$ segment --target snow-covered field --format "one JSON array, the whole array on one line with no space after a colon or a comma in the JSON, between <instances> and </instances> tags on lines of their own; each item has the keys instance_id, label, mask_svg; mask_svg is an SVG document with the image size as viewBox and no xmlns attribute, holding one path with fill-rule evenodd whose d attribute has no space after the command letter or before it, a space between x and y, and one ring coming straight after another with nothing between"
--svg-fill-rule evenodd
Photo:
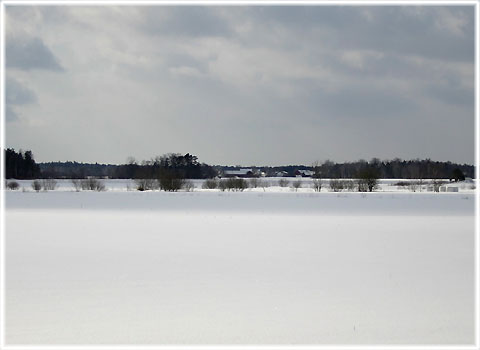
<instances>
[{"instance_id":1,"label":"snow-covered field","mask_svg":"<svg viewBox=\"0 0 480 350\"><path fill-rule=\"evenodd\" d=\"M388 183L378 193L316 193L308 187L295 192L287 188L272 187L238 192L201 191L172 193L127 191L127 182L108 180L106 192L74 192L66 185L50 192L6 191L6 344L472 344L474 340L474 192L467 187L458 193L442 193L387 191Z\"/></svg>"}]
</instances>

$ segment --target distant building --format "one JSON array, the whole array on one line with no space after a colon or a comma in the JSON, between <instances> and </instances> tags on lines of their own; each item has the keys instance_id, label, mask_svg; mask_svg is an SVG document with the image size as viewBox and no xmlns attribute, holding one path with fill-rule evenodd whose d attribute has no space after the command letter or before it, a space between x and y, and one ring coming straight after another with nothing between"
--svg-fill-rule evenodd
<instances>
[{"instance_id":1,"label":"distant building","mask_svg":"<svg viewBox=\"0 0 480 350\"><path fill-rule=\"evenodd\" d=\"M297 177L312 177L314 174L314 172L310 170L296 170L294 174Z\"/></svg>"},{"instance_id":2,"label":"distant building","mask_svg":"<svg viewBox=\"0 0 480 350\"><path fill-rule=\"evenodd\" d=\"M288 173L285 171L280 171L276 173L275 176L278 177L284 177L288 176Z\"/></svg>"},{"instance_id":3,"label":"distant building","mask_svg":"<svg viewBox=\"0 0 480 350\"><path fill-rule=\"evenodd\" d=\"M241 177L247 178L245 177L250 177L254 176L254 173L252 169L250 168L241 168L243 169L235 170L225 170L223 175L225 176L223 177L238 177L243 178Z\"/></svg>"},{"instance_id":4,"label":"distant building","mask_svg":"<svg viewBox=\"0 0 480 350\"><path fill-rule=\"evenodd\" d=\"M440 186L439 191L442 192L459 192L459 187L457 186Z\"/></svg>"}]
</instances>

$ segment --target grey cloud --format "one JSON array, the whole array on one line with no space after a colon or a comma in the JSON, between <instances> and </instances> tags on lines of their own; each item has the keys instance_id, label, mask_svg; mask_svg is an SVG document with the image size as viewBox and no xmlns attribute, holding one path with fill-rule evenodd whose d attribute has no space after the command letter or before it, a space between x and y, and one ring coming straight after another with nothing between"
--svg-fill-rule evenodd
<instances>
[{"instance_id":1,"label":"grey cloud","mask_svg":"<svg viewBox=\"0 0 480 350\"><path fill-rule=\"evenodd\" d=\"M473 114L475 102L474 87L474 66L472 63L471 70L471 76L466 76L462 78L459 74L446 68L432 72L425 68L425 73L413 71L422 79L423 84L419 87L419 93L423 93L427 97L436 99L439 103L462 107Z\"/></svg>"},{"instance_id":2,"label":"grey cloud","mask_svg":"<svg viewBox=\"0 0 480 350\"><path fill-rule=\"evenodd\" d=\"M17 68L23 70L27 70L38 69L54 71L64 71L58 60L49 48L45 44L42 39L37 37L33 38L11 36L7 38L5 50L6 54L6 64L7 68Z\"/></svg>"},{"instance_id":3,"label":"grey cloud","mask_svg":"<svg viewBox=\"0 0 480 350\"><path fill-rule=\"evenodd\" d=\"M128 154L144 159L152 156L152 150L196 153L205 161L213 163L285 163L314 160L327 155L336 160L354 160L359 154L384 158L407 155L472 162L473 157L474 97L474 12L471 6L166 6L118 7L37 7L36 11L21 13L22 19L12 23L38 36L37 51L47 52L42 59L25 53L26 40L7 41L8 70L21 64L23 72L13 71L12 77L22 78L20 87L9 81L7 89L7 120L19 119L19 123L7 123L9 139L18 144L35 141L35 151L43 154L44 160L77 158L84 161L123 162ZM68 71L64 74L38 74L35 69L57 69L61 65L46 43L60 52ZM133 147L124 141L139 138L145 141ZM449 122L453 116L462 122L453 129ZM91 123L96 123L95 137L84 138L92 134ZM28 63L10 58L15 52ZM93 53L91 37L94 33L97 46ZM454 146L445 145L445 134ZM69 139L75 129L76 143ZM27 86L35 86L39 104L34 92ZM67 146L54 147L55 142ZM104 150L100 160L98 149Z\"/></svg>"},{"instance_id":4,"label":"grey cloud","mask_svg":"<svg viewBox=\"0 0 480 350\"><path fill-rule=\"evenodd\" d=\"M12 122L18 120L18 115L10 105L6 105L5 113L5 117L7 122Z\"/></svg>"},{"instance_id":5,"label":"grey cloud","mask_svg":"<svg viewBox=\"0 0 480 350\"><path fill-rule=\"evenodd\" d=\"M438 100L439 102L453 105L464 106L471 109L473 116L474 110L474 104L475 100L474 91L471 89L456 87L444 86L437 84L428 87L426 91L429 96L434 98Z\"/></svg>"},{"instance_id":6,"label":"grey cloud","mask_svg":"<svg viewBox=\"0 0 480 350\"><path fill-rule=\"evenodd\" d=\"M397 54L363 53L359 50L358 55L363 57L357 65L343 58L341 53L326 53L307 58L311 62L320 62L333 72L346 79L360 81L366 79L395 82L405 82L407 79L412 86L427 82L430 84L440 84L454 88L461 88L462 83L469 84L468 79L460 74L458 70L454 66L450 66L443 64L438 65L428 60L412 60L409 56L405 56ZM474 67L473 63L463 66L470 68L472 72L472 79L471 84L473 87L473 75Z\"/></svg>"},{"instance_id":7,"label":"grey cloud","mask_svg":"<svg viewBox=\"0 0 480 350\"><path fill-rule=\"evenodd\" d=\"M391 91L385 90L381 91L377 91L369 89L367 90L365 85L365 89L341 91L341 94L337 94L334 98L330 98L329 101L339 102L334 105L340 112L345 111L349 112L353 117L372 117L385 119L403 115L415 109L416 103L414 99L402 95L395 91Z\"/></svg>"},{"instance_id":8,"label":"grey cloud","mask_svg":"<svg viewBox=\"0 0 480 350\"><path fill-rule=\"evenodd\" d=\"M173 53L166 56L165 63L168 67L172 68L185 67L190 67L202 73L206 73L208 69L208 62L200 60L196 58L186 54L177 53Z\"/></svg>"},{"instance_id":9,"label":"grey cloud","mask_svg":"<svg viewBox=\"0 0 480 350\"><path fill-rule=\"evenodd\" d=\"M6 83L6 103L12 105L22 105L34 103L36 102L36 96L33 91L16 80L12 78L7 78Z\"/></svg>"},{"instance_id":10,"label":"grey cloud","mask_svg":"<svg viewBox=\"0 0 480 350\"><path fill-rule=\"evenodd\" d=\"M330 92L319 89L315 90L310 94L308 102L321 115L327 117L337 118L362 119L369 120L381 118L383 119L388 118L393 119L415 110L416 102L413 98L404 95L400 92L393 89L380 89L369 87L367 81L364 87L346 87L334 92Z\"/></svg>"},{"instance_id":11,"label":"grey cloud","mask_svg":"<svg viewBox=\"0 0 480 350\"><path fill-rule=\"evenodd\" d=\"M231 29L229 25L213 8L198 6L184 6L172 7L156 6L154 7L145 7L142 12L142 20L139 25L141 29L153 35L163 36L167 35L172 36L207 37L227 36L231 34Z\"/></svg>"},{"instance_id":12,"label":"grey cloud","mask_svg":"<svg viewBox=\"0 0 480 350\"><path fill-rule=\"evenodd\" d=\"M472 61L474 56L474 6L447 7L423 6L420 12L410 10L416 6L407 7L389 6L364 6L360 8L356 6L272 6L270 7L252 7L248 13L262 23L264 27L276 26L296 31L295 45L299 46L308 38L308 45L315 43L319 46L345 50L366 49L395 53L406 54L458 61ZM440 16L450 16L452 20L460 19L466 23L461 28L460 32L450 31L447 25L438 24ZM448 23L447 19L443 22Z\"/></svg>"},{"instance_id":13,"label":"grey cloud","mask_svg":"<svg viewBox=\"0 0 480 350\"><path fill-rule=\"evenodd\" d=\"M19 105L20 106L36 103L37 99L35 92L22 84L18 81L12 78L7 78L5 86L6 86L6 121L12 121L17 120L19 115L16 109Z\"/></svg>"}]
</instances>

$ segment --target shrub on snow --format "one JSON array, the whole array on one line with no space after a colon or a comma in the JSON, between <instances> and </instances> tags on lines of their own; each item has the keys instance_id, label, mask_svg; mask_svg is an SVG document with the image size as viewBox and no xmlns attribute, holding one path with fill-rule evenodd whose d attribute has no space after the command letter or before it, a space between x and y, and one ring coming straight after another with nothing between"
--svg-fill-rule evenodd
<instances>
[{"instance_id":1,"label":"shrub on snow","mask_svg":"<svg viewBox=\"0 0 480 350\"><path fill-rule=\"evenodd\" d=\"M293 191L298 191L298 189L302 187L302 183L301 180L297 180L292 183L292 188L295 190Z\"/></svg>"},{"instance_id":2,"label":"shrub on snow","mask_svg":"<svg viewBox=\"0 0 480 350\"><path fill-rule=\"evenodd\" d=\"M8 188L6 189L12 190L16 190L20 187L19 186L18 182L14 181L9 181L11 182L8 182L6 186Z\"/></svg>"},{"instance_id":3,"label":"shrub on snow","mask_svg":"<svg viewBox=\"0 0 480 350\"><path fill-rule=\"evenodd\" d=\"M31 185L33 189L37 192L38 192L42 189L42 185L40 181L36 180L34 180Z\"/></svg>"},{"instance_id":4,"label":"shrub on snow","mask_svg":"<svg viewBox=\"0 0 480 350\"><path fill-rule=\"evenodd\" d=\"M56 186L57 186L57 182L53 179L46 179L42 180L42 187L44 191L53 190L55 190Z\"/></svg>"},{"instance_id":5,"label":"shrub on snow","mask_svg":"<svg viewBox=\"0 0 480 350\"><path fill-rule=\"evenodd\" d=\"M204 189L214 189L218 188L218 181L215 179L207 179L203 182L202 187Z\"/></svg>"}]
</instances>

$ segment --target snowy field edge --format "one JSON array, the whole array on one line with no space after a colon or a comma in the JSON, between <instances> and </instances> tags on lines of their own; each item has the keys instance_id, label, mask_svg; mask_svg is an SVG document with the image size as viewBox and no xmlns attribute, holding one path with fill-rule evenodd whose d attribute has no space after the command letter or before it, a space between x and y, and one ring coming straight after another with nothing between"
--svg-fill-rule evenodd
<instances>
[{"instance_id":1,"label":"snowy field edge","mask_svg":"<svg viewBox=\"0 0 480 350\"><path fill-rule=\"evenodd\" d=\"M314 193L238 192L179 192L175 193L163 192L112 192L70 192L66 191L28 192L8 191L5 196L6 210L106 210L135 211L179 212L238 213L263 214L268 213L316 215L431 215L474 215L475 195L466 193L385 193L381 192L367 193Z\"/></svg>"}]
</instances>

